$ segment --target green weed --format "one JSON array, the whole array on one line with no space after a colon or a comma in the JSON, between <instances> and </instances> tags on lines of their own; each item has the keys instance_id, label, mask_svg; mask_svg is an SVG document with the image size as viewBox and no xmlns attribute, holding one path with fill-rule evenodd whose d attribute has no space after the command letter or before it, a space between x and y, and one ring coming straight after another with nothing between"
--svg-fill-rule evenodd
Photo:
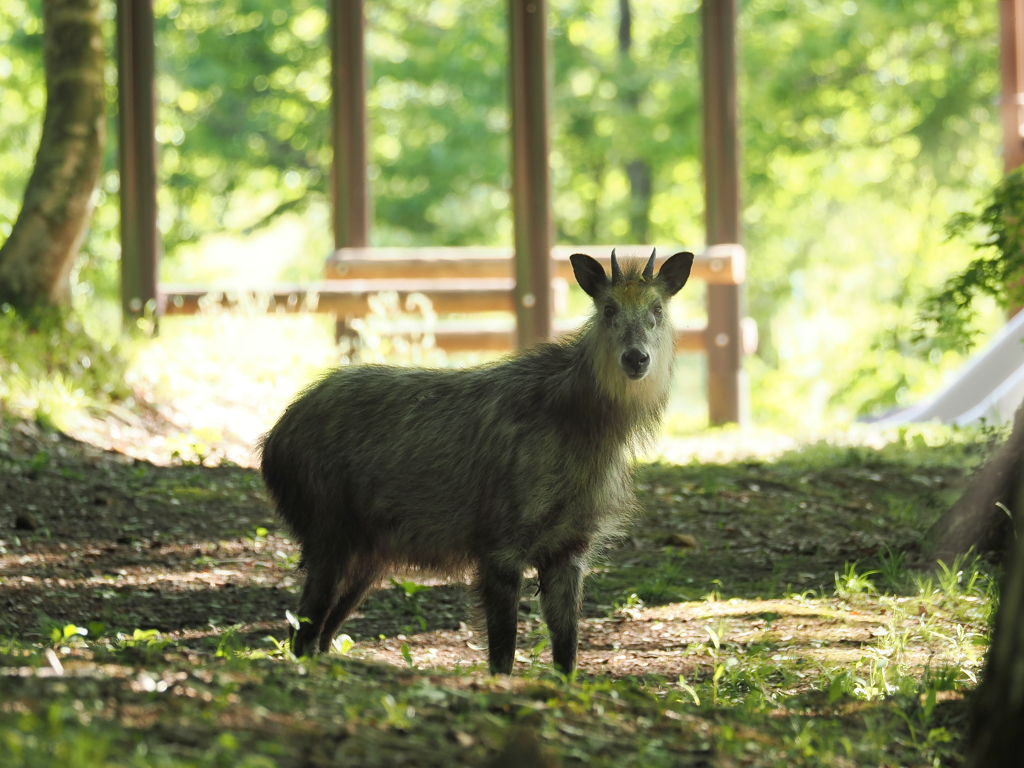
<instances>
[{"instance_id":1,"label":"green weed","mask_svg":"<svg viewBox=\"0 0 1024 768\"><path fill-rule=\"evenodd\" d=\"M843 575L835 574L835 592L841 599L848 600L864 594L877 594L877 589L869 577L879 571L871 570L860 573L856 571L856 562L852 563L847 562L844 567Z\"/></svg>"}]
</instances>

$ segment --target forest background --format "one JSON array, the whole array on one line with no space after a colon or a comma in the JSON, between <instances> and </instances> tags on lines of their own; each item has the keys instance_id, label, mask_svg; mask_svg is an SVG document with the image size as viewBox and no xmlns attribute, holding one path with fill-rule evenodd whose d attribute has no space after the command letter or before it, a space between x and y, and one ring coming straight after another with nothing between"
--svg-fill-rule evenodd
<instances>
[{"instance_id":1,"label":"forest background","mask_svg":"<svg viewBox=\"0 0 1024 768\"><path fill-rule=\"evenodd\" d=\"M793 429L820 428L914 400L931 391L963 360L963 351L913 338L919 301L975 255L970 241L945 239L945 225L956 212L971 209L1001 176L997 8L994 3L873 0L748 0L739 14L743 226L750 261L746 302L760 329L760 351L748 360L754 420ZM160 227L165 251L160 277L166 281L317 280L331 246L328 178L330 154L328 19L323 5L305 0L228 0L223 2L155 0ZM703 241L699 4L664 0L633 0L628 53L621 50L619 0L550 0L553 45L552 176L558 243L676 242L699 248ZM373 245L511 245L506 4L497 0L373 0L366 5L369 67L370 175L374 206ZM0 0L0 239L9 235L36 152L45 100L39 2ZM113 2L105 2L110 135L93 222L73 275L75 305L99 327L118 329L118 194ZM981 327L991 332L1002 320L994 305L982 305Z\"/></svg>"}]
</instances>

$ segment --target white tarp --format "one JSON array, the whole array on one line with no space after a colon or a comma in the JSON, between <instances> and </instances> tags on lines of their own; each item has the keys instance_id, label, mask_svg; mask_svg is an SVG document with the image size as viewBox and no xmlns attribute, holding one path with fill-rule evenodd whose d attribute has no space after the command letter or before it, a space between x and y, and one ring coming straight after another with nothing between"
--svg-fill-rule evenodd
<instances>
[{"instance_id":1,"label":"white tarp","mask_svg":"<svg viewBox=\"0 0 1024 768\"><path fill-rule=\"evenodd\" d=\"M933 396L918 404L886 415L873 423L885 427L915 422L937 421L961 425L976 423L983 419L990 424L1003 424L1011 422L1015 411L1024 399L1024 312L1020 312L1006 324L985 347L972 357L957 373L952 382Z\"/></svg>"}]
</instances>

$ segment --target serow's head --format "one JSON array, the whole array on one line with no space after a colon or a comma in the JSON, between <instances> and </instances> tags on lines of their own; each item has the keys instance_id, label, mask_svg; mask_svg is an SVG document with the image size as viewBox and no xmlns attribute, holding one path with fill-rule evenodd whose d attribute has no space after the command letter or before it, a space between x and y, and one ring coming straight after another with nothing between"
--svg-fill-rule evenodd
<instances>
[{"instance_id":1,"label":"serow's head","mask_svg":"<svg viewBox=\"0 0 1024 768\"><path fill-rule=\"evenodd\" d=\"M611 255L611 278L598 261L584 254L574 254L570 258L577 282L594 301L595 311L593 326L600 341L598 354L606 359L613 358L628 380L640 381L653 369L669 371L674 347L674 331L669 317L668 302L688 281L694 257L692 253L680 252L667 259L656 275L654 251L641 270L640 263L629 263L621 267L613 249Z\"/></svg>"}]
</instances>

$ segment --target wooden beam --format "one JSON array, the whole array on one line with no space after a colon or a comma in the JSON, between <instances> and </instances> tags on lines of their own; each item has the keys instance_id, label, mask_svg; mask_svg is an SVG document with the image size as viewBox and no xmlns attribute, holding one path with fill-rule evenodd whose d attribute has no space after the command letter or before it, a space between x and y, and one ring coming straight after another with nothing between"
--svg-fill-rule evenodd
<instances>
[{"instance_id":1,"label":"wooden beam","mask_svg":"<svg viewBox=\"0 0 1024 768\"><path fill-rule=\"evenodd\" d=\"M326 261L324 277L328 279L388 279L509 278L515 275L514 250L509 247L376 247L372 248L344 248L337 251ZM716 245L696 255L690 278L711 285L735 285L744 282L746 269L745 251L738 244ZM572 283L575 279L569 258L572 253L585 253L594 256L610 272L609 256L611 245L582 246L555 246L552 250L552 275ZM660 267L670 255L680 250L690 250L677 245L659 246L656 268ZM618 255L646 254L649 245L637 246L618 246Z\"/></svg>"},{"instance_id":2,"label":"wooden beam","mask_svg":"<svg viewBox=\"0 0 1024 768\"><path fill-rule=\"evenodd\" d=\"M552 333L551 264L550 254L553 237L551 213L551 191L549 175L547 5L546 0L509 0L511 125L512 131L512 189L514 224L517 329L519 346L525 346L550 338Z\"/></svg>"},{"instance_id":3,"label":"wooden beam","mask_svg":"<svg viewBox=\"0 0 1024 768\"><path fill-rule=\"evenodd\" d=\"M738 118L736 63L736 0L703 0L702 11L704 122L704 164L707 242L709 246L739 243L741 238L739 192ZM737 285L709 285L707 289L708 335L708 392L709 416L712 424L741 423L745 421L745 381L742 369L741 321L742 307L741 288Z\"/></svg>"},{"instance_id":4,"label":"wooden beam","mask_svg":"<svg viewBox=\"0 0 1024 768\"><path fill-rule=\"evenodd\" d=\"M450 352L484 351L499 352L507 352L513 350L517 334L512 330L488 329L465 329L438 327L433 330L436 346ZM677 352L689 353L702 352L706 347L706 338L705 329L686 329L677 331L675 348ZM555 338L576 329L556 324L553 330Z\"/></svg>"},{"instance_id":5,"label":"wooden beam","mask_svg":"<svg viewBox=\"0 0 1024 768\"><path fill-rule=\"evenodd\" d=\"M272 313L313 312L331 314L342 312L362 316L368 313L367 296L383 288L386 281L328 281L317 284L279 284L263 290L246 289L217 291L207 287L169 284L161 286L160 300L166 315L195 315L215 306L227 309L241 308ZM514 303L514 291L511 279L496 281L471 281L481 283L470 290L456 284L469 281L452 281L446 286L429 285L420 290L432 299L435 312L452 312L511 311ZM437 346L448 351L485 351L504 352L514 350L517 340L516 328L490 322L462 322L435 324L431 330ZM676 330L676 352L703 352L708 348L707 328L685 328ZM382 335L423 334L427 330L422 323L400 320L377 328ZM559 337L579 329L579 318L557 321L553 326L553 337ZM413 283L402 281L396 290L403 305ZM364 283L362 292L353 289L354 283Z\"/></svg>"},{"instance_id":6,"label":"wooden beam","mask_svg":"<svg viewBox=\"0 0 1024 768\"><path fill-rule=\"evenodd\" d=\"M510 278L473 280L411 280L403 279L361 280L328 280L312 284L276 284L263 290L246 288L220 290L204 286L161 284L160 302L166 314L196 314L206 302L226 307L239 306L266 307L268 311L296 312L309 311L332 313L339 317L363 316L369 313L369 296L383 292L396 292L402 305L410 294L422 293L431 301L434 312L438 314L493 312L513 312L515 304L514 281Z\"/></svg>"},{"instance_id":7,"label":"wooden beam","mask_svg":"<svg viewBox=\"0 0 1024 768\"><path fill-rule=\"evenodd\" d=\"M148 306L155 311L160 246L157 227L154 75L154 26L152 0L117 0L116 10L117 44L121 256L120 260L122 309L126 323L143 314Z\"/></svg>"},{"instance_id":8,"label":"wooden beam","mask_svg":"<svg viewBox=\"0 0 1024 768\"><path fill-rule=\"evenodd\" d=\"M331 173L334 236L336 248L367 246L370 225L369 214L370 209L367 170L366 75L364 32L364 0L330 0L330 28L332 101L331 106L333 154Z\"/></svg>"},{"instance_id":9,"label":"wooden beam","mask_svg":"<svg viewBox=\"0 0 1024 768\"><path fill-rule=\"evenodd\" d=\"M1005 172L1009 173L1024 164L1024 92L1024 17L1024 0L999 0L1000 18L1000 56L1002 87L1000 100L1003 131L1004 165Z\"/></svg>"}]
</instances>

